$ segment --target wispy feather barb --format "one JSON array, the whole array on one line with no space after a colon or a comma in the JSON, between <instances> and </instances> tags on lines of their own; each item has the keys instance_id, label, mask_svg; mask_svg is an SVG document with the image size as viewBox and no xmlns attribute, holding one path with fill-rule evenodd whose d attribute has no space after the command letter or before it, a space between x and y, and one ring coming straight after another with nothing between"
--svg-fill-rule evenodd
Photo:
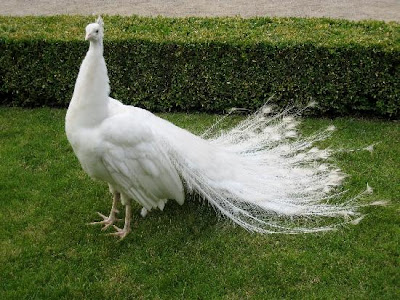
<instances>
[{"instance_id":1,"label":"wispy feather barb","mask_svg":"<svg viewBox=\"0 0 400 300\"><path fill-rule=\"evenodd\" d=\"M272 115L267 104L255 113L228 131L210 134L211 130L207 131L208 140L198 140L195 144L201 155L191 155L192 151L183 147L174 147L171 141L170 153L174 164L190 191L199 194L214 206L216 210L237 224L250 231L264 233L301 233L331 230L341 224L352 222L357 223L362 219L358 211L357 196L338 204L332 202L343 197L343 193L332 193L342 182L345 175L331 163L326 162L334 151L329 149L322 150L315 147L315 142L328 138L334 130L335 126L330 126L307 137L299 137L296 128L299 122L295 116L300 112L292 108Z\"/></svg>"}]
</instances>

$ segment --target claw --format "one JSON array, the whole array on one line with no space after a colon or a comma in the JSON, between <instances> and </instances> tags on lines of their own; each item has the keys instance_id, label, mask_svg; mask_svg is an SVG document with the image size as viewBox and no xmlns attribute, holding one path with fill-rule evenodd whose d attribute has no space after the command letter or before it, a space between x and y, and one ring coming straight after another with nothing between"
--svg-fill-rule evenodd
<instances>
[{"instance_id":1,"label":"claw","mask_svg":"<svg viewBox=\"0 0 400 300\"><path fill-rule=\"evenodd\" d=\"M107 223L100 229L103 231L104 231L110 226L114 224L111 222Z\"/></svg>"},{"instance_id":2,"label":"claw","mask_svg":"<svg viewBox=\"0 0 400 300\"><path fill-rule=\"evenodd\" d=\"M113 194L113 200L111 210L109 216L106 216L99 212L96 213L104 220L100 221L97 221L86 224L89 225L95 225L99 224L103 226L101 230L103 231L110 227L112 225L117 221L121 221L121 219L116 218L116 214L120 213L119 212L117 208L117 206L121 196L119 192L117 192L112 188L110 186L110 190Z\"/></svg>"},{"instance_id":3,"label":"claw","mask_svg":"<svg viewBox=\"0 0 400 300\"><path fill-rule=\"evenodd\" d=\"M114 217L116 216L114 214L110 214L108 217L99 212L96 213L104 220L100 221L97 221L88 223L88 225L96 225L101 224L99 225L104 225L101 230L103 231L107 229L109 226L113 225L115 221L118 221L122 220Z\"/></svg>"},{"instance_id":4,"label":"claw","mask_svg":"<svg viewBox=\"0 0 400 300\"><path fill-rule=\"evenodd\" d=\"M101 213L99 212L96 213L105 220L106 218L107 220L107 217Z\"/></svg>"},{"instance_id":5,"label":"claw","mask_svg":"<svg viewBox=\"0 0 400 300\"><path fill-rule=\"evenodd\" d=\"M120 240L122 240L128 235L131 230L129 228L125 228L125 227L122 229L114 225L113 226L116 230L116 232L107 234L110 235L120 237Z\"/></svg>"},{"instance_id":6,"label":"claw","mask_svg":"<svg viewBox=\"0 0 400 300\"><path fill-rule=\"evenodd\" d=\"M131 206L129 202L125 205L126 212L125 210L125 221L124 228L122 229L114 225L112 226L115 228L116 232L108 234L110 235L120 237L120 240L122 240L128 235L131 230L130 223L131 225Z\"/></svg>"}]
</instances>

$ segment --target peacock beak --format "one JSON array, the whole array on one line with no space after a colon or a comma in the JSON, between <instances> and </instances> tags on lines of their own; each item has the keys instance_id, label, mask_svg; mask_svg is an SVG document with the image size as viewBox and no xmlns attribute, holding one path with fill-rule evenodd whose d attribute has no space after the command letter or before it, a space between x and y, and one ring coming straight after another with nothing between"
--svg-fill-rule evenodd
<instances>
[{"instance_id":1,"label":"peacock beak","mask_svg":"<svg viewBox=\"0 0 400 300\"><path fill-rule=\"evenodd\" d=\"M89 32L87 35L86 33L85 40L89 40L92 36Z\"/></svg>"}]
</instances>

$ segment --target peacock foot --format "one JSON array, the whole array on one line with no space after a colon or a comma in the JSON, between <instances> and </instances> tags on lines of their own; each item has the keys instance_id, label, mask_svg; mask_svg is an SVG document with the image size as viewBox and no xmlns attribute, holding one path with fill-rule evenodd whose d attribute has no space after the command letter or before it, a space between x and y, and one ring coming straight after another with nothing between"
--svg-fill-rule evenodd
<instances>
[{"instance_id":1,"label":"peacock foot","mask_svg":"<svg viewBox=\"0 0 400 300\"><path fill-rule=\"evenodd\" d=\"M108 234L115 236L120 237L120 240L124 239L129 233L131 230L131 206L129 202L125 205L126 212L125 210L125 222L123 230L114 225L113 226L116 230L116 232Z\"/></svg>"},{"instance_id":2,"label":"peacock foot","mask_svg":"<svg viewBox=\"0 0 400 300\"><path fill-rule=\"evenodd\" d=\"M118 210L113 210L108 217L99 212L97 212L98 215L104 219L101 221L97 221L89 223L89 225L95 225L99 224L103 225L102 229L100 230L104 231L105 230L112 225L117 221L120 221L121 219L116 218L115 214L119 212Z\"/></svg>"},{"instance_id":3,"label":"peacock foot","mask_svg":"<svg viewBox=\"0 0 400 300\"><path fill-rule=\"evenodd\" d=\"M110 235L120 237L120 240L124 239L130 232L131 230L129 226L124 226L124 228L122 229L114 225L113 226L116 230L116 232L108 234Z\"/></svg>"}]
</instances>

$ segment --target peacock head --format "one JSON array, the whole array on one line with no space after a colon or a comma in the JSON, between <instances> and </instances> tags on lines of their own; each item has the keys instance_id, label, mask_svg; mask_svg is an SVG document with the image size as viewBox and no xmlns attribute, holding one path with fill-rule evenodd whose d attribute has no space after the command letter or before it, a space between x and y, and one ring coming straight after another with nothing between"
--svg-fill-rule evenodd
<instances>
[{"instance_id":1,"label":"peacock head","mask_svg":"<svg viewBox=\"0 0 400 300\"><path fill-rule=\"evenodd\" d=\"M97 41L101 41L103 39L104 29L104 23L101 17L102 16L99 16L96 21L95 23L92 23L86 26L86 33L85 40L93 41L93 42Z\"/></svg>"}]
</instances>

